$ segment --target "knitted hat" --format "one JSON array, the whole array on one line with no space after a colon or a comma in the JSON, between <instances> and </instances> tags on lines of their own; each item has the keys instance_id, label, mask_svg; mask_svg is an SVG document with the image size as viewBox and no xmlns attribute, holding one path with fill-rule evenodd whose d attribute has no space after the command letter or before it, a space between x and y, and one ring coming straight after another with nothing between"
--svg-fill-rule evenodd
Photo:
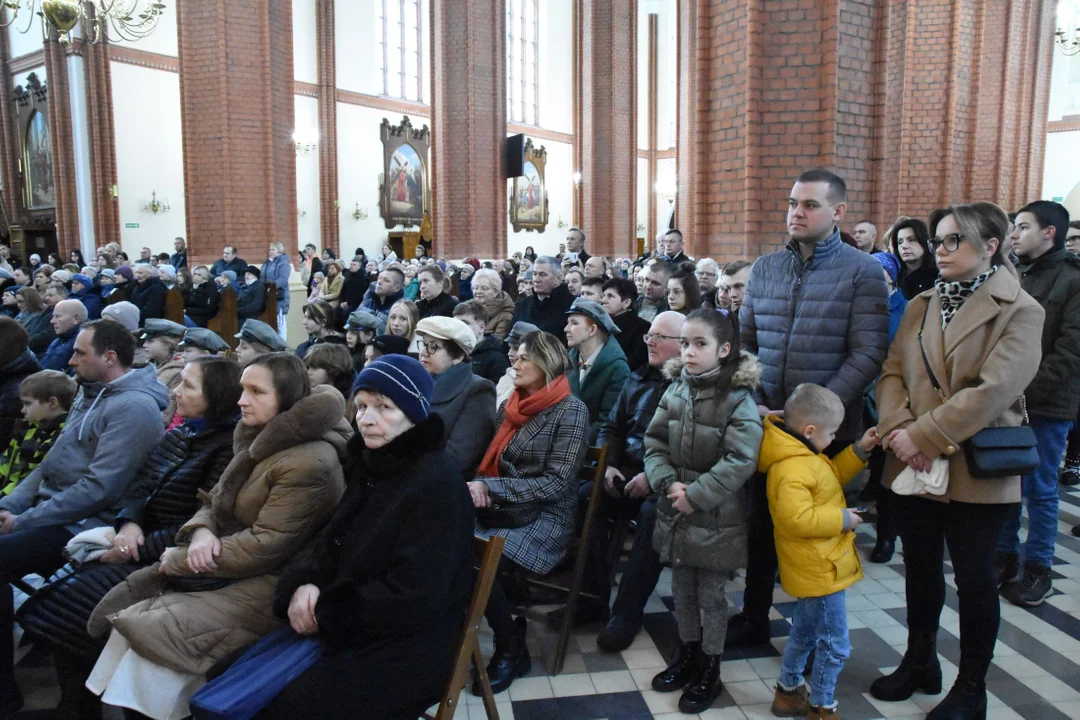
<instances>
[{"instance_id":1,"label":"knitted hat","mask_svg":"<svg viewBox=\"0 0 1080 720\"><path fill-rule=\"evenodd\" d=\"M77 282L81 284L86 288L90 288L93 284L93 280L87 275L80 273L74 274L71 278L71 282Z\"/></svg>"},{"instance_id":2,"label":"knitted hat","mask_svg":"<svg viewBox=\"0 0 1080 720\"><path fill-rule=\"evenodd\" d=\"M117 322L133 333L138 331L139 326L140 312L138 307L128 301L122 301L107 306L103 308L101 314L103 319L109 319Z\"/></svg>"},{"instance_id":3,"label":"knitted hat","mask_svg":"<svg viewBox=\"0 0 1080 720\"><path fill-rule=\"evenodd\" d=\"M257 278L261 277L261 271L259 267L253 265L249 265L244 271L245 274L250 274Z\"/></svg>"},{"instance_id":4,"label":"knitted hat","mask_svg":"<svg viewBox=\"0 0 1080 720\"><path fill-rule=\"evenodd\" d=\"M174 266L167 264L158 265L158 272L160 277L170 280L174 280L176 276L176 269Z\"/></svg>"},{"instance_id":5,"label":"knitted hat","mask_svg":"<svg viewBox=\"0 0 1080 720\"><path fill-rule=\"evenodd\" d=\"M351 392L354 396L360 389L376 392L390 399L416 424L428 418L434 385L432 377L418 361L406 355L384 355L372 361L357 377L353 384Z\"/></svg>"},{"instance_id":6,"label":"knitted hat","mask_svg":"<svg viewBox=\"0 0 1080 720\"><path fill-rule=\"evenodd\" d=\"M134 274L129 266L120 266L114 269L114 276L122 276L129 281L134 281Z\"/></svg>"},{"instance_id":7,"label":"knitted hat","mask_svg":"<svg viewBox=\"0 0 1080 720\"><path fill-rule=\"evenodd\" d=\"M50 280L54 282L58 282L66 285L70 281L73 276L68 270L56 270L51 276Z\"/></svg>"},{"instance_id":8,"label":"knitted hat","mask_svg":"<svg viewBox=\"0 0 1080 720\"><path fill-rule=\"evenodd\" d=\"M220 274L229 280L231 285L236 285L237 281L237 276L235 271L229 270L225 270Z\"/></svg>"},{"instance_id":9,"label":"knitted hat","mask_svg":"<svg viewBox=\"0 0 1080 720\"><path fill-rule=\"evenodd\" d=\"M898 282L898 277L900 270L900 260L895 256L890 253L884 252L873 253L872 257L879 261L891 278L894 285Z\"/></svg>"},{"instance_id":10,"label":"knitted hat","mask_svg":"<svg viewBox=\"0 0 1080 720\"><path fill-rule=\"evenodd\" d=\"M115 270L108 268L102 268L100 271L100 275L113 279L115 278Z\"/></svg>"}]
</instances>

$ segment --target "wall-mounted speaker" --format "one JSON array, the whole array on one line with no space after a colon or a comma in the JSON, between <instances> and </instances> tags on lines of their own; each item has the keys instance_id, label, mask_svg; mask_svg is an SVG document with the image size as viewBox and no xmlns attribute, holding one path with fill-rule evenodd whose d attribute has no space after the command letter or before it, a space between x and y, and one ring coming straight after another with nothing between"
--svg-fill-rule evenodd
<instances>
[{"instance_id":1,"label":"wall-mounted speaker","mask_svg":"<svg viewBox=\"0 0 1080 720\"><path fill-rule=\"evenodd\" d=\"M506 142L506 174L508 178L521 177L524 173L525 134L518 134L507 137Z\"/></svg>"}]
</instances>

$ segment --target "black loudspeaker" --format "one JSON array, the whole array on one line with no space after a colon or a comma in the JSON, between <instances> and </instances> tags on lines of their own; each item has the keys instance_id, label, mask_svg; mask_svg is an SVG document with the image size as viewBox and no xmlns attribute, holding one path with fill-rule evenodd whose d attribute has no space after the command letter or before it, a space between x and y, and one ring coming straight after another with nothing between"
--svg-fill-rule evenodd
<instances>
[{"instance_id":1,"label":"black loudspeaker","mask_svg":"<svg viewBox=\"0 0 1080 720\"><path fill-rule=\"evenodd\" d=\"M524 174L525 134L518 134L507 137L506 142L506 174L508 178L520 177Z\"/></svg>"}]
</instances>

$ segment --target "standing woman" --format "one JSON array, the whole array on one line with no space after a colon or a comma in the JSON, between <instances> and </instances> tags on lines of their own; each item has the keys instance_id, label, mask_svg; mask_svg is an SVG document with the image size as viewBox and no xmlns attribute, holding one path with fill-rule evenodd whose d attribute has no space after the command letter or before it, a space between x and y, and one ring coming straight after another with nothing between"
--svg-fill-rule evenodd
<instances>
[{"instance_id":1,"label":"standing woman","mask_svg":"<svg viewBox=\"0 0 1080 720\"><path fill-rule=\"evenodd\" d=\"M498 416L496 434L478 469L476 479L468 484L477 513L477 536L487 539L497 534L506 540L499 574L493 586L485 615L494 632L494 652L486 670L493 692L501 692L532 668L526 642L526 618L514 618L504 585L521 569L545 576L562 560L574 532L579 472L587 451L588 412L584 404L571 394L567 373L572 366L565 346L551 333L534 332L523 336L515 363L515 389ZM472 693L480 695L476 684Z\"/></svg>"},{"instance_id":2,"label":"standing woman","mask_svg":"<svg viewBox=\"0 0 1080 720\"><path fill-rule=\"evenodd\" d=\"M334 343L345 344L345 338L334 330L335 312L331 305L323 301L318 301L303 306L303 327L309 339L296 348L296 356L303 359L310 348L321 343Z\"/></svg>"},{"instance_id":3,"label":"standing woman","mask_svg":"<svg viewBox=\"0 0 1080 720\"><path fill-rule=\"evenodd\" d=\"M941 275L933 292L915 296L909 303L878 382L879 431L890 453L882 483L895 491L891 502L904 550L908 628L908 647L898 670L873 682L870 693L880 700L901 701L918 689L931 694L940 692L942 674L936 651L936 639L946 588L943 572L944 549L948 548L958 592L960 623L960 658L958 678L943 702L928 714L930 720L986 717L986 680L999 627L1000 609L994 570L994 549L1007 513L1021 500L1021 477L973 478L962 445L985 427L1021 425L1023 393L1039 368L1044 310L1021 287L1013 269L1001 253L1001 242L1008 230L1008 216L990 202L950 206L934 212L930 219L931 243ZM947 463L947 486L943 495L906 494L921 488L895 481L905 467L927 471L938 458ZM940 395L929 376L931 371L941 388Z\"/></svg>"},{"instance_id":4,"label":"standing woman","mask_svg":"<svg viewBox=\"0 0 1080 720\"><path fill-rule=\"evenodd\" d=\"M933 252L929 248L929 233L926 225L922 220L901 216L889 231L890 238L888 242L894 255L901 260L901 269L897 284L904 297L909 300L918 294L934 287L938 276L938 270Z\"/></svg>"},{"instance_id":5,"label":"standing woman","mask_svg":"<svg viewBox=\"0 0 1080 720\"><path fill-rule=\"evenodd\" d=\"M94 638L113 632L95 667L88 688L103 695L104 703L130 708L150 717L183 717L189 695L202 684L206 671L245 648L276 627L271 608L278 573L288 561L308 544L330 517L345 489L341 464L351 432L344 416L344 401L337 391L311 392L303 362L288 353L271 353L255 359L242 373L240 401L241 421L234 434L234 456L211 493L162 554L160 563L133 573L100 601L87 626Z\"/></svg>"},{"instance_id":6,"label":"standing woman","mask_svg":"<svg viewBox=\"0 0 1080 720\"><path fill-rule=\"evenodd\" d=\"M686 316L701 306L701 291L696 277L692 269L679 267L669 278L667 286L667 300L669 308Z\"/></svg>"}]
</instances>

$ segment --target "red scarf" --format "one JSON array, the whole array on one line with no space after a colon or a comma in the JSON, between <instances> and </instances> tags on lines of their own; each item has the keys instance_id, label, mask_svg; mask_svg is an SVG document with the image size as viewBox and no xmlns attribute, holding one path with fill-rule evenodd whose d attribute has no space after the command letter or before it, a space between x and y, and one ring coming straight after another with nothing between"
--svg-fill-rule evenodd
<instances>
[{"instance_id":1,"label":"red scarf","mask_svg":"<svg viewBox=\"0 0 1080 720\"><path fill-rule=\"evenodd\" d=\"M526 397L523 396L520 389L516 388L505 403L503 420L477 471L477 476L498 478L501 474L499 465L502 454L516 433L531 417L563 400L570 395L570 387L565 373L544 388Z\"/></svg>"}]
</instances>

